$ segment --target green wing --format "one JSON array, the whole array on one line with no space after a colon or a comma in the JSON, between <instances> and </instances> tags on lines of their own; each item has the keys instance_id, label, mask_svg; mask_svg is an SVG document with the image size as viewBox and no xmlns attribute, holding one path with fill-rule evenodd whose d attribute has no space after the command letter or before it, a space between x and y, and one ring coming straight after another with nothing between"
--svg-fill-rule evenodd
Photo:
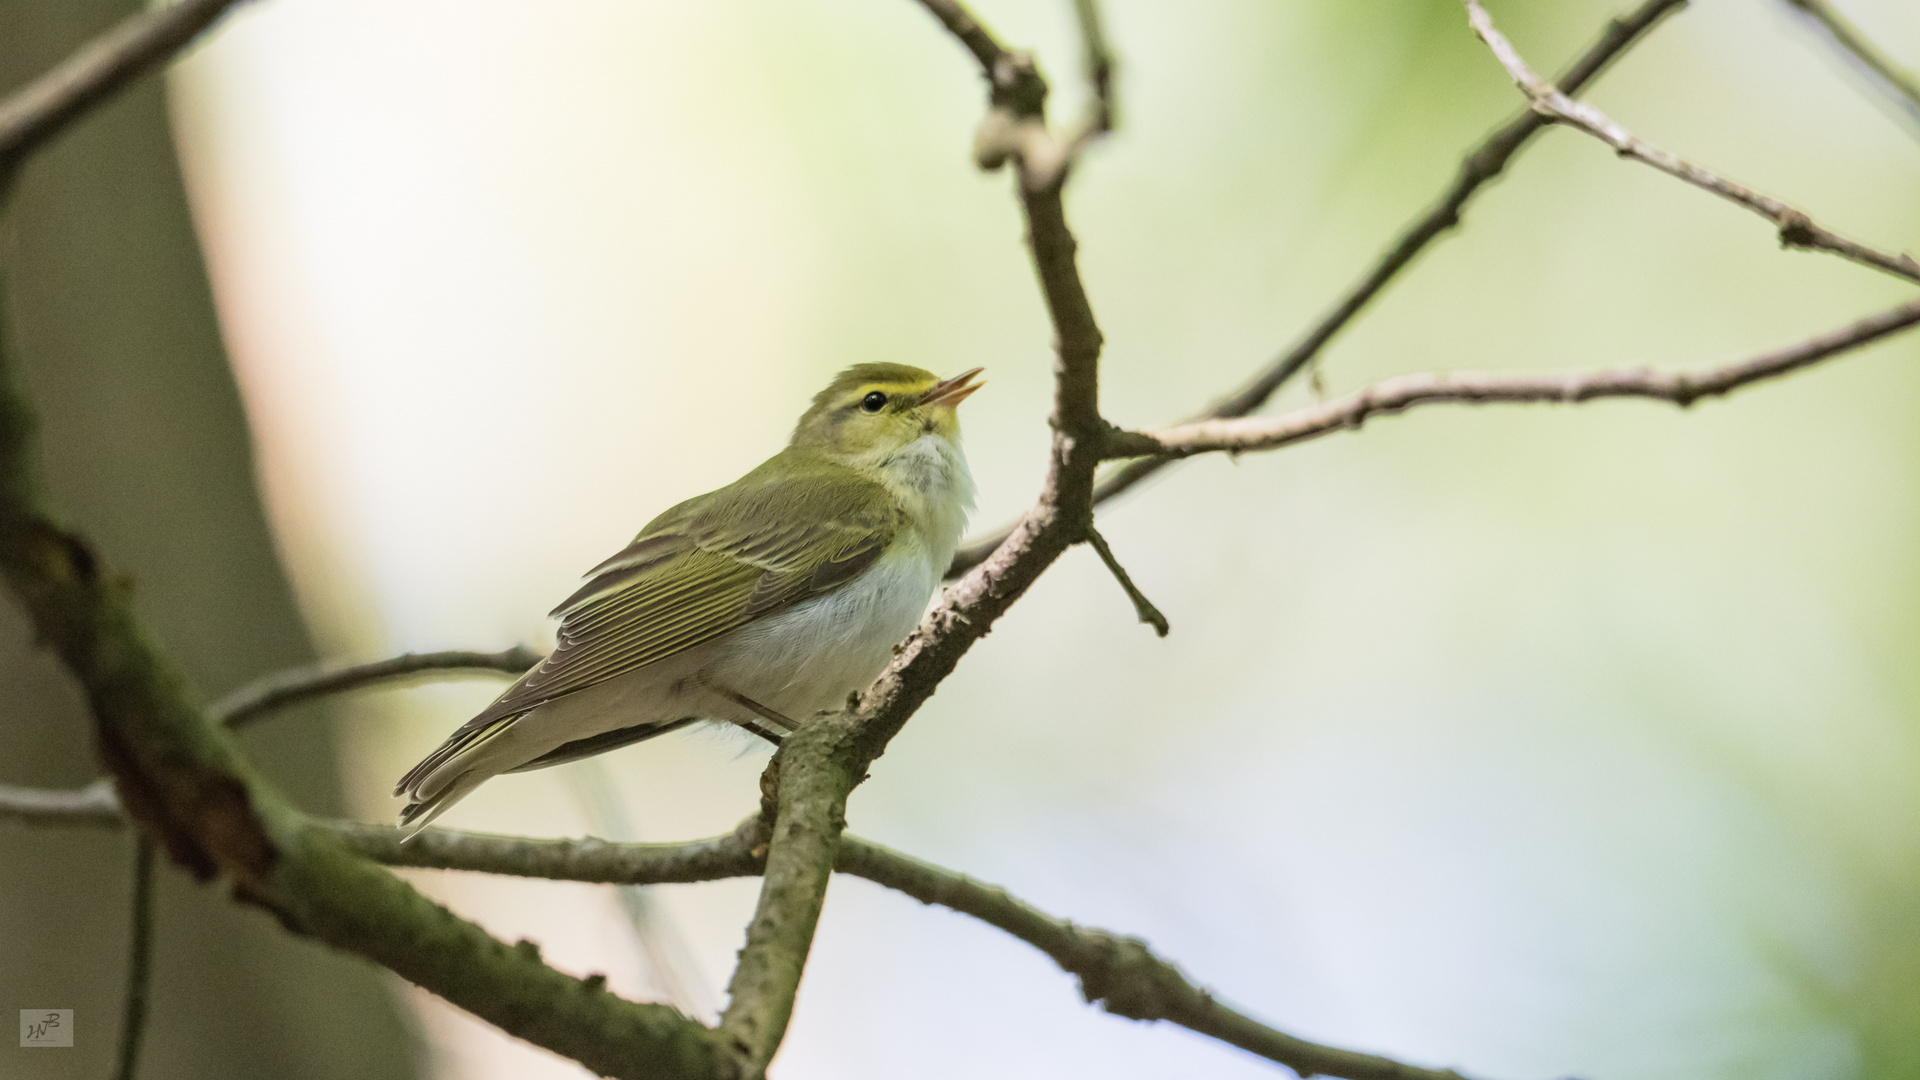
<instances>
[{"instance_id":1,"label":"green wing","mask_svg":"<svg viewBox=\"0 0 1920 1080\"><path fill-rule=\"evenodd\" d=\"M672 508L647 526L628 547L590 572L589 582L553 612L562 619L556 651L467 726L484 725L672 655L802 601L833 592L873 564L897 534L903 516L889 490L847 468L789 449L728 487Z\"/></svg>"}]
</instances>

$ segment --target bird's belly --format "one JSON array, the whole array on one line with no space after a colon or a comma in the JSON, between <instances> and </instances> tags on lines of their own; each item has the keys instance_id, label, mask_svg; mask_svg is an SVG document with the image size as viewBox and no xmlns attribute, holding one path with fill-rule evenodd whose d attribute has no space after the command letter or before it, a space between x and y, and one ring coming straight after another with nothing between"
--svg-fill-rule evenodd
<instances>
[{"instance_id":1,"label":"bird's belly","mask_svg":"<svg viewBox=\"0 0 1920 1080\"><path fill-rule=\"evenodd\" d=\"M848 694L863 688L885 668L896 645L916 626L940 577L928 552L901 544L909 549L888 554L853 582L827 596L808 601L736 631L716 644L709 672L713 682L798 721L818 711L840 708Z\"/></svg>"}]
</instances>

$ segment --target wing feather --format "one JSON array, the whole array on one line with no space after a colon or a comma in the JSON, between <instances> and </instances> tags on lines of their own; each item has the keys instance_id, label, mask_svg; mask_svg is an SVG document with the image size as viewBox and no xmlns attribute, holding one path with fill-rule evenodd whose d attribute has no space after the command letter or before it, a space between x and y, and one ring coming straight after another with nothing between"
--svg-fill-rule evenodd
<instances>
[{"instance_id":1,"label":"wing feather","mask_svg":"<svg viewBox=\"0 0 1920 1080\"><path fill-rule=\"evenodd\" d=\"M805 600L840 589L876 561L902 527L902 513L889 491L851 470L827 461L774 459L727 488L673 508L648 525L627 548L596 567L583 587L554 611L562 620L556 650L465 727L474 729L683 651Z\"/></svg>"}]
</instances>

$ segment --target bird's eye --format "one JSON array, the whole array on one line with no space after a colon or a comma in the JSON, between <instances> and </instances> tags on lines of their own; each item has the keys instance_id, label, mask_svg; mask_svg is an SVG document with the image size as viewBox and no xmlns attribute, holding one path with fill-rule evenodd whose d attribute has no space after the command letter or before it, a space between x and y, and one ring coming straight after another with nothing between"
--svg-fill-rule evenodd
<instances>
[{"instance_id":1,"label":"bird's eye","mask_svg":"<svg viewBox=\"0 0 1920 1080\"><path fill-rule=\"evenodd\" d=\"M861 400L861 406L867 413L878 413L886 404L888 399L886 394L876 391L868 394Z\"/></svg>"}]
</instances>

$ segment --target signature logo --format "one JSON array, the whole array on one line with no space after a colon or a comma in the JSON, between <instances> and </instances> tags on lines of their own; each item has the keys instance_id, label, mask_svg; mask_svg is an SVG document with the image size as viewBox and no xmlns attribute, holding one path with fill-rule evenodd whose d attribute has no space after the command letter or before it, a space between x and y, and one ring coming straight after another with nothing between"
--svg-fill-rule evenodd
<instances>
[{"instance_id":1,"label":"signature logo","mask_svg":"<svg viewBox=\"0 0 1920 1080\"><path fill-rule=\"evenodd\" d=\"M20 1011L21 1032L20 1047L73 1047L73 1009L28 1009Z\"/></svg>"}]
</instances>

